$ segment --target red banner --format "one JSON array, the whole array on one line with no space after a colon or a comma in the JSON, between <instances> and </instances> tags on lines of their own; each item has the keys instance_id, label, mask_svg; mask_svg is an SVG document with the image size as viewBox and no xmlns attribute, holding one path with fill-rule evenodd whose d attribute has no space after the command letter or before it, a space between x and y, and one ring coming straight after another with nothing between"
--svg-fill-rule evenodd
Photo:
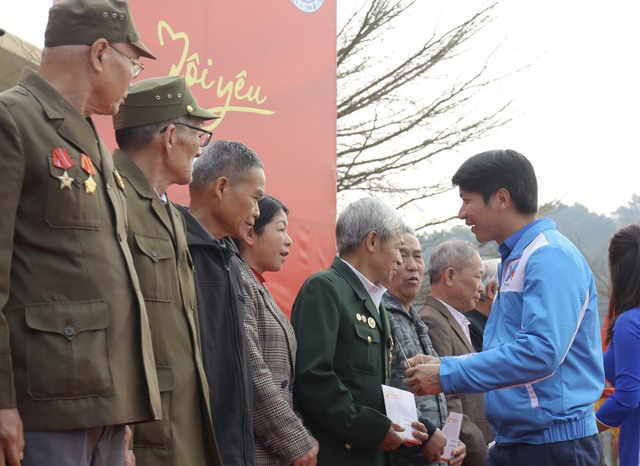
<instances>
[{"instance_id":1,"label":"red banner","mask_svg":"<svg viewBox=\"0 0 640 466\"><path fill-rule=\"evenodd\" d=\"M291 305L304 279L312 273L329 266L335 253L336 187L336 0L184 0L178 3L166 0L130 0L135 22L144 42L157 57L156 61L144 60L145 68L139 79L169 75L184 75L200 105L222 116L205 128L214 131L214 138L240 141L256 152L265 164L268 192L289 207L290 234L293 240L291 253L282 271L266 277L271 291L285 313L290 314ZM110 119L100 119L100 133L112 149L116 146ZM170 190L170 199L188 205L188 188L175 187Z\"/></svg>"}]
</instances>

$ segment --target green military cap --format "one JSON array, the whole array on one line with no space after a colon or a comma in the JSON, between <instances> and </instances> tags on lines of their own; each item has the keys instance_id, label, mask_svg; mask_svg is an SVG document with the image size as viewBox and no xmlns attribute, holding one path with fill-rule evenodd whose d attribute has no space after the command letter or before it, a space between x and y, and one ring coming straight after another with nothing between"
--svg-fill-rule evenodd
<instances>
[{"instance_id":1,"label":"green military cap","mask_svg":"<svg viewBox=\"0 0 640 466\"><path fill-rule=\"evenodd\" d=\"M184 116L190 116L207 120L215 119L219 116L199 107L183 76L175 76L173 77L159 77L142 80L136 83L129 89L127 97L117 113L113 118L114 126L116 130L141 126L152 124Z\"/></svg>"},{"instance_id":2,"label":"green military cap","mask_svg":"<svg viewBox=\"0 0 640 466\"><path fill-rule=\"evenodd\" d=\"M90 45L98 39L103 38L112 43L128 42L138 48L140 55L154 59L156 58L140 39L140 35L135 26L126 0L60 0L49 9L49 17L45 33L45 47L51 47L69 45Z\"/></svg>"}]
</instances>

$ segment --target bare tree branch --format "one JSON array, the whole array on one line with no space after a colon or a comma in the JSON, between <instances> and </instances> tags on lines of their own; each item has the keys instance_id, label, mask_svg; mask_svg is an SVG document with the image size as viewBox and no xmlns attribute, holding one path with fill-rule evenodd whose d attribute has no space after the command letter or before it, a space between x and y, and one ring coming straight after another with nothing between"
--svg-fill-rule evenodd
<instances>
[{"instance_id":1,"label":"bare tree branch","mask_svg":"<svg viewBox=\"0 0 640 466\"><path fill-rule=\"evenodd\" d=\"M386 56L380 53L386 35L409 15L417 0L368 0L346 17L338 32L338 116L337 187L339 195L360 191L393 197L398 208L406 208L451 189L450 184L437 181L408 182L409 175L423 169L432 159L453 153L462 145L479 138L510 121L507 112L512 100L481 105L477 104L491 87L512 74L492 75L490 64L492 52L474 69L456 69L456 61L467 52L466 48L494 19L499 0L493 0L458 24L441 31L437 28L414 47L408 44ZM421 228L434 224L429 220ZM436 224L449 219L435 220Z\"/></svg>"}]
</instances>

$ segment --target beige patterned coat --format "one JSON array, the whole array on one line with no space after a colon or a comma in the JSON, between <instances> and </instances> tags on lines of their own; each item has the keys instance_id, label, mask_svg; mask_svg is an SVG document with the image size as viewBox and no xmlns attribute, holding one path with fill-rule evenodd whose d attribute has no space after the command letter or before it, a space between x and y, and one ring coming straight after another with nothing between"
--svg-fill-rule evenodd
<instances>
[{"instance_id":1,"label":"beige patterned coat","mask_svg":"<svg viewBox=\"0 0 640 466\"><path fill-rule=\"evenodd\" d=\"M248 265L244 261L242 271L245 293L245 318L244 325L251 368L254 406L255 465L290 465L292 461L312 448L312 439L293 409L292 404L293 381L295 370L296 338L290 323L275 302L268 291L259 281Z\"/></svg>"}]
</instances>

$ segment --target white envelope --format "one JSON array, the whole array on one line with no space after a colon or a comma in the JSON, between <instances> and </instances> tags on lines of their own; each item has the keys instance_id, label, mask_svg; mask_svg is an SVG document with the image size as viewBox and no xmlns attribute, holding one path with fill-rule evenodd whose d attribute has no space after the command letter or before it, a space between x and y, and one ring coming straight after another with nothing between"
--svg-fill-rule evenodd
<instances>
[{"instance_id":1,"label":"white envelope","mask_svg":"<svg viewBox=\"0 0 640 466\"><path fill-rule=\"evenodd\" d=\"M452 458L452 451L457 448L463 415L460 413L450 412L446 422L442 429L443 434L447 437L447 441L444 452L440 459L447 461Z\"/></svg>"},{"instance_id":2,"label":"white envelope","mask_svg":"<svg viewBox=\"0 0 640 466\"><path fill-rule=\"evenodd\" d=\"M418 420L417 415L417 411L414 394L408 391L382 384L382 389L386 412L387 417L397 424L405 428L403 432L397 433L406 440L413 443L420 444L421 442L413 436L413 430L412 423Z\"/></svg>"}]
</instances>

